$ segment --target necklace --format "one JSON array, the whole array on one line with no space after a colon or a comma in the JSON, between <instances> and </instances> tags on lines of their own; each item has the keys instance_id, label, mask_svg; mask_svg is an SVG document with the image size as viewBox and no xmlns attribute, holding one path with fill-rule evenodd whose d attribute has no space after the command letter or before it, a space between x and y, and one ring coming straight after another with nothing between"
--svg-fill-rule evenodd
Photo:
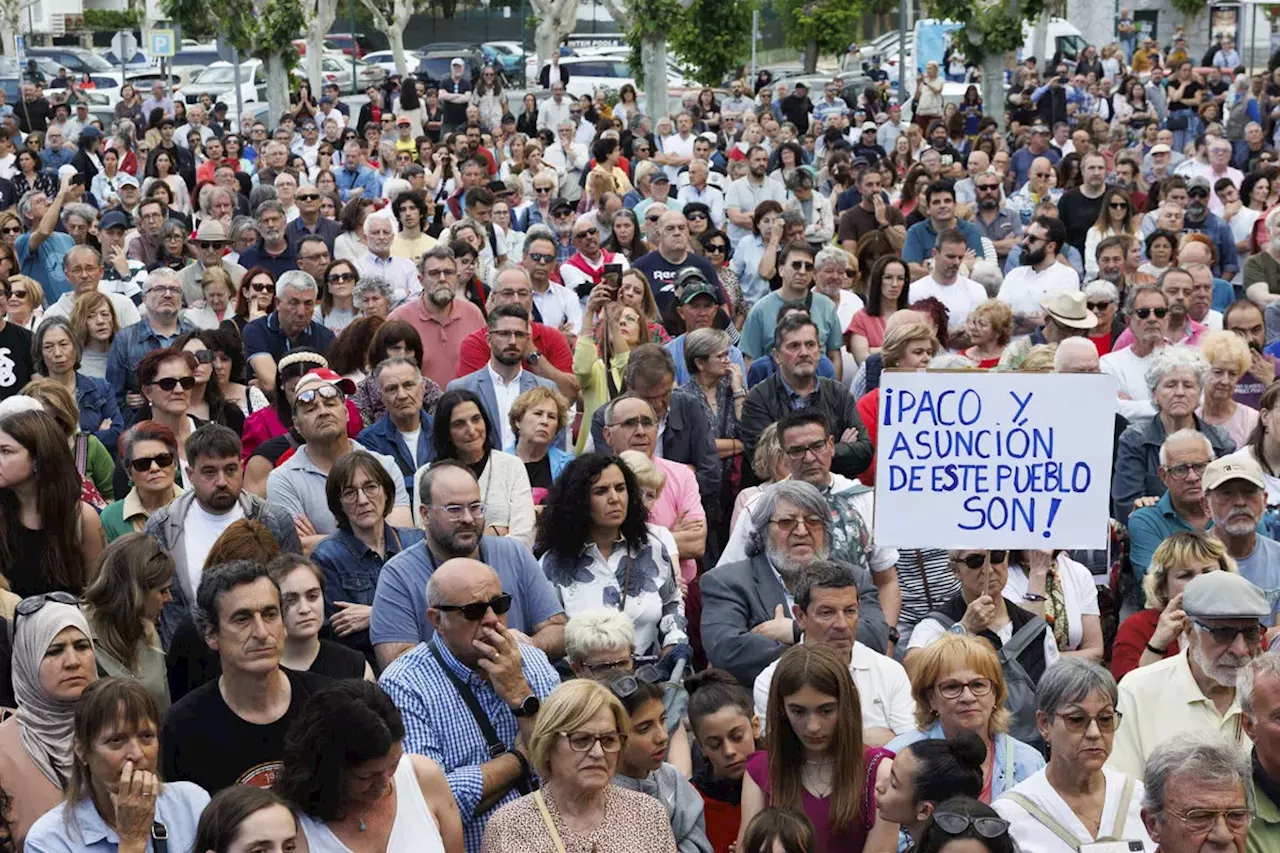
<instances>
[{"instance_id":1,"label":"necklace","mask_svg":"<svg viewBox=\"0 0 1280 853\"><path fill-rule=\"evenodd\" d=\"M820 760L806 759L804 764L812 766L827 766L834 763L834 758L827 758Z\"/></svg>"}]
</instances>

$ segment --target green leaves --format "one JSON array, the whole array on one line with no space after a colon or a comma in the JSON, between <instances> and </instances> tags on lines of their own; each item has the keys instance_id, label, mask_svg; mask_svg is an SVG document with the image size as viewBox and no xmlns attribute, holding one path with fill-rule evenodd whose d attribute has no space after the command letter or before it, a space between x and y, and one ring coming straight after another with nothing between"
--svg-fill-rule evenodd
<instances>
[{"instance_id":1,"label":"green leaves","mask_svg":"<svg viewBox=\"0 0 1280 853\"><path fill-rule=\"evenodd\" d=\"M865 0L776 0L773 4L779 15L787 44L796 50L809 50L815 43L819 54L842 54L856 37L861 17L869 5Z\"/></svg>"},{"instance_id":2,"label":"green leaves","mask_svg":"<svg viewBox=\"0 0 1280 853\"><path fill-rule=\"evenodd\" d=\"M1018 5L1019 17L1014 19L1007 4L978 2L971 0L925 0L925 8L929 15L944 20L966 22L966 27L960 31L964 36L961 45L966 56L979 65L985 57L1017 50L1024 43L1022 21L1034 21L1045 9L1045 0L1020 0ZM970 35L981 35L976 45Z\"/></svg>"},{"instance_id":3,"label":"green leaves","mask_svg":"<svg viewBox=\"0 0 1280 853\"><path fill-rule=\"evenodd\" d=\"M643 75L640 46L646 38L666 40L668 48L680 64L700 85L718 85L750 56L751 22L754 0L695 0L686 10L675 0L631 0L628 4L631 24L627 34L630 47L629 63L638 78Z\"/></svg>"},{"instance_id":4,"label":"green leaves","mask_svg":"<svg viewBox=\"0 0 1280 853\"><path fill-rule=\"evenodd\" d=\"M282 56L288 69L297 59L297 53L291 43L304 28L306 21L301 3L297 0L220 0L212 4L204 0L161 0L160 5L165 17L178 22L188 31L214 32L239 49L243 56L265 60L271 56Z\"/></svg>"}]
</instances>

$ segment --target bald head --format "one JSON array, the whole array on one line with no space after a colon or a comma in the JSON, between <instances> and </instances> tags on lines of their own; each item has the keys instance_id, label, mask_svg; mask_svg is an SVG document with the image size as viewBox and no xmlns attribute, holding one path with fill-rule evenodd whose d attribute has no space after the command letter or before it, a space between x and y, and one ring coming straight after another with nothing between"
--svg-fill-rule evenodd
<instances>
[{"instance_id":1,"label":"bald head","mask_svg":"<svg viewBox=\"0 0 1280 853\"><path fill-rule=\"evenodd\" d=\"M1037 157L1032 161L1029 171L1030 177L1042 181L1046 181L1049 177L1048 173L1053 170L1053 166L1050 160L1045 157Z\"/></svg>"},{"instance_id":2,"label":"bald head","mask_svg":"<svg viewBox=\"0 0 1280 853\"><path fill-rule=\"evenodd\" d=\"M1099 359L1096 347L1087 337L1071 337L1060 342L1054 358L1054 369L1056 373L1071 374L1100 373Z\"/></svg>"},{"instance_id":3,"label":"bald head","mask_svg":"<svg viewBox=\"0 0 1280 853\"><path fill-rule=\"evenodd\" d=\"M447 607L463 605L474 602L485 601L501 592L501 583L495 571L488 565L472 558L453 558L443 563L432 573L427 585L427 607L435 609L442 605Z\"/></svg>"},{"instance_id":4,"label":"bald head","mask_svg":"<svg viewBox=\"0 0 1280 853\"><path fill-rule=\"evenodd\" d=\"M432 573L427 585L427 616L440 642L462 665L478 670L486 641L492 642L495 636L506 631L506 613L510 604L509 599L504 599L501 582L493 569L480 561L469 558L455 558L446 561ZM472 607L483 612L469 612Z\"/></svg>"}]
</instances>

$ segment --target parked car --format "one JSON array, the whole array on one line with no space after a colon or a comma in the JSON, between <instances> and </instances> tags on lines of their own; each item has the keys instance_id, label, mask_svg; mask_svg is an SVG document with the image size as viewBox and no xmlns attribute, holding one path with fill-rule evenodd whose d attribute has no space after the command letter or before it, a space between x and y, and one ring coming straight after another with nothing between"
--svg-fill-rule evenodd
<instances>
[{"instance_id":1,"label":"parked car","mask_svg":"<svg viewBox=\"0 0 1280 853\"><path fill-rule=\"evenodd\" d=\"M484 64L483 54L478 51L446 50L432 50L422 53L414 76L428 83L438 84L443 81L450 79L452 58L458 57L464 60L463 78L474 81L478 79Z\"/></svg>"},{"instance_id":2,"label":"parked car","mask_svg":"<svg viewBox=\"0 0 1280 853\"><path fill-rule=\"evenodd\" d=\"M383 69L388 76L397 73L393 53L389 50L369 52L361 59L370 65L374 65ZM411 74L415 72L421 57L421 52L405 49L405 59L407 72Z\"/></svg>"},{"instance_id":3,"label":"parked car","mask_svg":"<svg viewBox=\"0 0 1280 853\"><path fill-rule=\"evenodd\" d=\"M180 88L180 95L188 105L199 103L201 94L209 94L215 102L227 103L234 110L235 102L234 65L219 60L198 73ZM241 98L246 103L265 100L266 82L265 66L260 60L252 59L241 64Z\"/></svg>"},{"instance_id":4,"label":"parked car","mask_svg":"<svg viewBox=\"0 0 1280 853\"><path fill-rule=\"evenodd\" d=\"M216 47L209 45L185 47L174 56L169 58L166 64L167 70L179 78L183 84L190 82L195 75L214 64L222 61L218 55Z\"/></svg>"},{"instance_id":5,"label":"parked car","mask_svg":"<svg viewBox=\"0 0 1280 853\"><path fill-rule=\"evenodd\" d=\"M485 43L481 46L486 62L499 68L510 81L518 79L521 67L527 54L533 52L523 49L519 42L499 41Z\"/></svg>"},{"instance_id":6,"label":"parked car","mask_svg":"<svg viewBox=\"0 0 1280 853\"><path fill-rule=\"evenodd\" d=\"M349 56L354 50L356 58L361 58L367 53L372 51L375 46L363 33L331 33L326 34L325 40L327 44L332 44L343 53Z\"/></svg>"},{"instance_id":7,"label":"parked car","mask_svg":"<svg viewBox=\"0 0 1280 853\"><path fill-rule=\"evenodd\" d=\"M615 92L627 83L640 89L625 56L604 54L595 56L562 58L558 64L569 72L569 80L566 91L575 97L593 93L599 88L607 88ZM685 79L672 69L668 68L667 80L669 89L681 89L689 85Z\"/></svg>"},{"instance_id":8,"label":"parked car","mask_svg":"<svg viewBox=\"0 0 1280 853\"><path fill-rule=\"evenodd\" d=\"M382 66L355 60L356 76L353 80L352 61L349 56L339 55L335 56L327 55L321 61L321 71L325 84L334 83L338 85L340 93L363 91L371 85L380 87L387 75ZM301 65L292 72L299 79L306 79L307 73L305 66Z\"/></svg>"},{"instance_id":9,"label":"parked car","mask_svg":"<svg viewBox=\"0 0 1280 853\"><path fill-rule=\"evenodd\" d=\"M101 88L120 88L122 78L118 66L114 68L95 52L82 48L65 47L43 48L27 48L28 59L38 59L37 65L51 82L56 76L59 68L66 68L71 78L79 80L82 74L89 73L96 87Z\"/></svg>"}]
</instances>

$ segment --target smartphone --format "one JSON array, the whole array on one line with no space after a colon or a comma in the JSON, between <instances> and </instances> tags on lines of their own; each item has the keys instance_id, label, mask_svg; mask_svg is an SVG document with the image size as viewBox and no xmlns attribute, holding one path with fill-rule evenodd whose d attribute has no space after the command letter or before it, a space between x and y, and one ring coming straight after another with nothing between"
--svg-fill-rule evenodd
<instances>
[{"instance_id":1,"label":"smartphone","mask_svg":"<svg viewBox=\"0 0 1280 853\"><path fill-rule=\"evenodd\" d=\"M604 267L603 279L610 289L612 298L616 299L618 294L620 278L622 271L622 265L614 263L607 263Z\"/></svg>"},{"instance_id":2,"label":"smartphone","mask_svg":"<svg viewBox=\"0 0 1280 853\"><path fill-rule=\"evenodd\" d=\"M70 186L85 186L85 179L83 174L76 174L71 176L69 183Z\"/></svg>"}]
</instances>

